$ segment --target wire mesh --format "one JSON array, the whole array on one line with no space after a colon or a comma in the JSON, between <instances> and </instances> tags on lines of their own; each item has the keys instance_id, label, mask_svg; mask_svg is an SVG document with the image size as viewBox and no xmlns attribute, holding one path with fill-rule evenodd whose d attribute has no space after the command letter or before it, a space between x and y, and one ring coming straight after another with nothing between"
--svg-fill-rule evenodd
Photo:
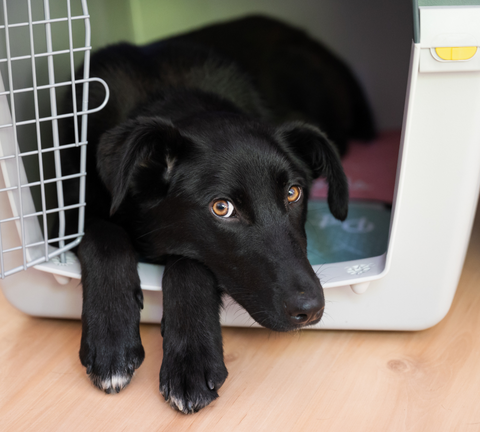
<instances>
[{"instance_id":1,"label":"wire mesh","mask_svg":"<svg viewBox=\"0 0 480 432\"><path fill-rule=\"evenodd\" d=\"M108 101L108 87L102 79L89 77L89 66L91 45L90 22L86 0L2 0L2 9L0 15L0 172L0 274L1 278L46 261L55 256L59 256L59 262L65 262L64 252L73 248L79 243L83 234L85 199L87 124L88 114L101 110ZM77 173L62 174L61 151L75 147L79 147L80 159ZM88 103L89 82L101 82L105 89L106 97L101 106L89 110ZM64 197L64 183L77 178L78 186L78 202L66 205ZM74 135L73 142L63 142L59 129L59 120L68 119L73 123ZM65 214L69 211L76 211L78 215L78 228L76 233L67 235L65 229ZM72 95L72 106L66 107L61 102L68 90ZM81 100L77 105L77 85L82 87ZM76 69L83 63L82 73L76 75ZM59 227L53 234L52 227Z\"/></svg>"}]
</instances>

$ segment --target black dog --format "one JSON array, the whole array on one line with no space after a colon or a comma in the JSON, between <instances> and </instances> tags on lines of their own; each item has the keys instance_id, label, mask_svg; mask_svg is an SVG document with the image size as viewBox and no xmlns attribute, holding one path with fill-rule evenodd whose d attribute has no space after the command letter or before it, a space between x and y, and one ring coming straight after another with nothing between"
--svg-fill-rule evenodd
<instances>
[{"instance_id":1,"label":"black dog","mask_svg":"<svg viewBox=\"0 0 480 432\"><path fill-rule=\"evenodd\" d=\"M85 235L77 251L82 265L83 298L81 360L94 384L108 393L117 392L127 385L145 357L138 329L143 300L137 269L138 256L149 262L166 264L163 280L164 310L162 325L164 355L160 373L160 390L171 406L185 413L195 412L213 401L226 378L219 315L222 293L229 293L260 324L276 331L289 331L320 322L324 306L322 287L306 257L305 221L311 180L323 175L329 183L328 202L333 215L343 221L347 215L348 187L337 151L319 128L296 120L278 125L278 119L304 117L324 127L344 147L349 136L369 138L373 133L370 111L359 88L348 69L329 52L297 30L267 18L253 17L209 28L144 47L121 44L104 49L91 58L91 75L104 78L112 92L107 108L89 118L87 177L87 211ZM64 156L64 173L73 172L78 150L68 150ZM90 104L96 107L105 96L102 90L91 85ZM79 199L75 184L70 191L69 201Z\"/></svg>"}]
</instances>

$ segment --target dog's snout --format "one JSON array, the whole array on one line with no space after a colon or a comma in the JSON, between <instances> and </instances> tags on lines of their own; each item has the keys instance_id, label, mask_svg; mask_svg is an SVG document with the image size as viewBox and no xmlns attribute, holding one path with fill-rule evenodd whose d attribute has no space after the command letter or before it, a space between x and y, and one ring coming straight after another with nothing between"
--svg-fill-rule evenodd
<instances>
[{"instance_id":1,"label":"dog's snout","mask_svg":"<svg viewBox=\"0 0 480 432\"><path fill-rule=\"evenodd\" d=\"M306 297L302 295L297 295L289 298L284 302L285 311L291 323L295 325L306 325L314 321L319 321L323 315L324 305L323 298L319 296L311 297Z\"/></svg>"}]
</instances>

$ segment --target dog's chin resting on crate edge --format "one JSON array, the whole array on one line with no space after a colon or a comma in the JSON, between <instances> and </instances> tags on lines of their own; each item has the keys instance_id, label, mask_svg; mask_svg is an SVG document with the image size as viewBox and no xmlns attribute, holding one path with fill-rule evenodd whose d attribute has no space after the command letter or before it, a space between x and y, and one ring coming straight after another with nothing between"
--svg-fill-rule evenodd
<instances>
[{"instance_id":1,"label":"dog's chin resting on crate edge","mask_svg":"<svg viewBox=\"0 0 480 432\"><path fill-rule=\"evenodd\" d=\"M343 221L347 216L348 186L336 148L316 125L282 119L304 117L342 139L368 137L374 133L369 108L357 83L344 64L302 32L271 19L253 17L215 26L143 47L122 44L106 47L91 58L91 75L105 79L112 93L105 109L89 117L85 235L77 250L82 269L83 303L80 358L94 384L107 393L117 392L127 385L145 357L138 329L143 300L137 268L138 257L152 263L166 264L163 278L164 310L161 327L164 353L160 374L160 391L171 406L185 413L196 412L213 401L226 378L219 315L222 293L230 294L260 324L275 331L290 331L320 322L325 302L321 285L307 258L305 224L310 181L323 175L329 183L328 204L333 215ZM78 148L63 151L63 167L65 176L78 164ZM90 106L97 106L104 97L103 89L90 85ZM67 202L78 200L77 184L67 190ZM332 91L342 92L342 103L336 102ZM67 220L67 226L76 226L76 220ZM77 101L82 99L78 88Z\"/></svg>"}]
</instances>

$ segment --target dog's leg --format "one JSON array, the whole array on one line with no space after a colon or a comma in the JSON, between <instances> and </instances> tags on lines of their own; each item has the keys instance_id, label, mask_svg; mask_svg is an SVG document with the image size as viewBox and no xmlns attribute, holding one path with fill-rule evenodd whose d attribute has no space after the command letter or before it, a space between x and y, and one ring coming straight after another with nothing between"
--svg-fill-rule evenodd
<instances>
[{"instance_id":1,"label":"dog's leg","mask_svg":"<svg viewBox=\"0 0 480 432\"><path fill-rule=\"evenodd\" d=\"M143 296L137 271L137 259L131 242L126 232L119 226L103 220L96 220L89 224L78 251L82 269L83 299L82 324L82 333L80 353L80 359L95 386L108 393L118 392L130 382L134 372L141 364L144 358L144 350L142 346L139 332L140 310L143 306Z\"/></svg>"},{"instance_id":2,"label":"dog's leg","mask_svg":"<svg viewBox=\"0 0 480 432\"><path fill-rule=\"evenodd\" d=\"M219 312L221 304L221 295L213 274L201 264L191 259L180 257L171 257L167 263L163 277L164 307L164 317L162 321L163 346L164 354L160 374L160 390L168 403L174 408L186 414L196 412L218 397L217 391L225 381L228 373L224 364L221 329L219 321Z\"/></svg>"}]
</instances>

